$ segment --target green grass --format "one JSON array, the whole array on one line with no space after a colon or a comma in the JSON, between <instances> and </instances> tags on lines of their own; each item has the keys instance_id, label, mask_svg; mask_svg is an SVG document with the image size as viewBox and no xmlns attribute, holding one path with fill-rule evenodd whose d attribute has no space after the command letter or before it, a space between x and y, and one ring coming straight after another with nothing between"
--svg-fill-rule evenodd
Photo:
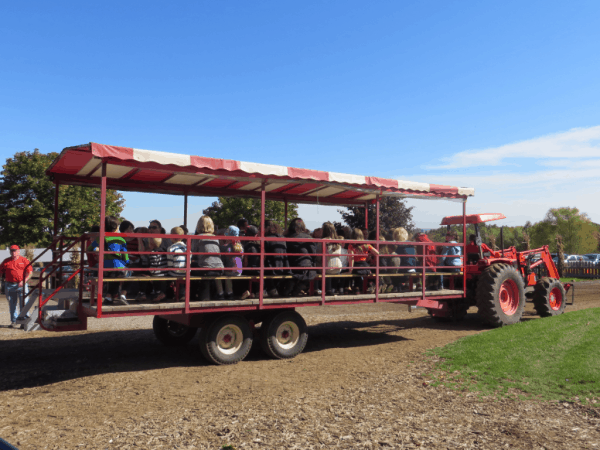
<instances>
[{"instance_id":1,"label":"green grass","mask_svg":"<svg viewBox=\"0 0 600 450\"><path fill-rule=\"evenodd\" d=\"M597 279L589 278L580 278L568 277L564 277L559 280L563 283L581 282L584 281L594 281Z\"/></svg>"},{"instance_id":2,"label":"green grass","mask_svg":"<svg viewBox=\"0 0 600 450\"><path fill-rule=\"evenodd\" d=\"M441 359L432 375L435 385L443 385L456 389L477 391L484 395L495 395L499 397L534 397L543 400L556 400L571 401L577 398L584 403L592 399L598 399L600 395L600 307L573 312L550 318L532 320L493 330L462 339L445 347L431 350L429 355L438 355Z\"/></svg>"}]
</instances>

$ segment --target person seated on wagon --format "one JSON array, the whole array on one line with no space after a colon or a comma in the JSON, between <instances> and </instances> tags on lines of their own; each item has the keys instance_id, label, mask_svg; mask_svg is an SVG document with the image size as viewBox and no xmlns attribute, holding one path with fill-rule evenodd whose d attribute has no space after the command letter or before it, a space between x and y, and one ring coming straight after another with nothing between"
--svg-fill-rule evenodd
<instances>
[{"instance_id":1,"label":"person seated on wagon","mask_svg":"<svg viewBox=\"0 0 600 450\"><path fill-rule=\"evenodd\" d=\"M117 252L119 253L105 254L103 267L106 269L117 269L126 268L129 264L126 242L121 236L105 236L104 250L108 252ZM118 296L120 283L118 282L107 282L107 294L104 301L109 304L116 303L124 305L128 305L124 295ZM118 231L119 223L117 218L113 216L105 216L105 231L108 233L115 233ZM125 271L120 270L116 271L104 271L104 278L123 278L125 275Z\"/></svg>"},{"instance_id":2,"label":"person seated on wagon","mask_svg":"<svg viewBox=\"0 0 600 450\"><path fill-rule=\"evenodd\" d=\"M326 265L327 268L326 273L326 295L336 295L339 291L341 279L333 276L334 275L339 275L343 267L342 256L343 246L339 243L335 242L330 244L326 244L326 253L332 256L327 256ZM325 240L338 240L340 239L335 230L334 225L330 222L325 222L322 226L322 238Z\"/></svg>"},{"instance_id":3,"label":"person seated on wagon","mask_svg":"<svg viewBox=\"0 0 600 450\"><path fill-rule=\"evenodd\" d=\"M385 274L396 273L398 269L390 269L393 265L392 257L390 255L393 251L393 246L384 245L380 244L379 249L380 256L379 259L380 270L379 268L380 277L379 292L381 293L392 292L394 287L392 277ZM382 234L378 240L385 242L386 241L385 237ZM372 266L376 262L374 257L372 257Z\"/></svg>"},{"instance_id":4,"label":"person seated on wagon","mask_svg":"<svg viewBox=\"0 0 600 450\"><path fill-rule=\"evenodd\" d=\"M253 241L245 240L243 246L244 246L243 251L244 254L243 259L243 267L244 275L255 276L260 276L260 241ZM242 300L249 298L257 298L258 296L259 283L250 283L249 289L244 292L241 297ZM251 225L246 228L246 237L254 237L258 235L258 227ZM266 282L265 284L265 291L266 289Z\"/></svg>"},{"instance_id":5,"label":"person seated on wagon","mask_svg":"<svg viewBox=\"0 0 600 450\"><path fill-rule=\"evenodd\" d=\"M289 269L290 264L287 255L287 243L284 241L265 241L264 248L266 254L275 254L265 256L265 266L274 270L265 270L265 275L272 276L284 276L292 274ZM293 288L293 283L288 283L292 280L266 278L264 281L264 286L267 292L270 297L277 297L280 291L283 296L288 296L291 292ZM283 237L281 227L276 221L270 220L265 220L265 237Z\"/></svg>"},{"instance_id":6,"label":"person seated on wagon","mask_svg":"<svg viewBox=\"0 0 600 450\"><path fill-rule=\"evenodd\" d=\"M438 259L435 245L422 245L417 247L416 251L417 255L421 255L425 260L426 272L437 272L437 263ZM439 288L439 280L434 277L428 277L426 283L426 288L434 290ZM416 235L415 239L417 242L428 243L433 243L433 242L426 233L421 232ZM423 263L420 258L417 262L419 265Z\"/></svg>"},{"instance_id":7,"label":"person seated on wagon","mask_svg":"<svg viewBox=\"0 0 600 450\"><path fill-rule=\"evenodd\" d=\"M237 227L239 231L239 236L245 236L246 234L246 230L249 225L249 223L247 219L242 217L242 218L239 219L237 223Z\"/></svg>"},{"instance_id":8,"label":"person seated on wagon","mask_svg":"<svg viewBox=\"0 0 600 450\"><path fill-rule=\"evenodd\" d=\"M192 244L192 253L209 253L201 255L192 255L192 267L211 269L194 272L194 276L222 276L224 267L223 262L219 254L220 250L219 242L215 237L214 233L215 229L213 220L208 215L204 215L199 218L196 228L195 235L203 237L200 239L193 239ZM202 280L198 282L194 282L194 292L199 298L202 301L210 300L210 288L213 280ZM217 298L223 300L224 296L221 283L215 284L217 288Z\"/></svg>"},{"instance_id":9,"label":"person seated on wagon","mask_svg":"<svg viewBox=\"0 0 600 450\"><path fill-rule=\"evenodd\" d=\"M414 246L400 244L396 246L395 253L400 256L400 266L405 268L398 269L398 273L415 273L416 257L406 256L403 255L416 255L416 251ZM402 227L399 227L393 230L393 241L398 242L405 242L409 240L409 235L406 229ZM409 279L402 277L395 277L394 284L396 291L400 292L404 290L408 290L409 285L408 283Z\"/></svg>"},{"instance_id":10,"label":"person seated on wagon","mask_svg":"<svg viewBox=\"0 0 600 450\"><path fill-rule=\"evenodd\" d=\"M242 272L242 256L238 255L228 255L228 253L243 253L243 248L241 242L237 239L220 240L220 247L221 257L225 268L234 269L224 271L226 277L234 277L241 276ZM234 296L233 289L233 282L231 278L227 278L225 281L225 293L224 298L228 300L233 300ZM224 235L230 237L235 238L239 237L239 227L231 225L225 230ZM221 280L217 280L217 290L220 290L219 287Z\"/></svg>"},{"instance_id":11,"label":"person seated on wagon","mask_svg":"<svg viewBox=\"0 0 600 450\"><path fill-rule=\"evenodd\" d=\"M302 269L292 269L292 274L294 278L294 282L291 294L293 296L298 296L303 291L308 290L308 283L314 279L317 275L316 271L308 269L314 267L314 256L317 250L317 244L306 229L304 221L300 218L295 218L290 223L286 237L300 239L306 239L303 241L287 242L288 256L290 267L298 267ZM291 255L292 254L302 254L300 255Z\"/></svg>"},{"instance_id":12,"label":"person seated on wagon","mask_svg":"<svg viewBox=\"0 0 600 450\"><path fill-rule=\"evenodd\" d=\"M91 227L90 233L94 234L95 233L97 237L90 237L87 242L88 244L86 247L86 255L88 263L88 268L98 270L99 259L98 255L99 249L98 239L97 235L100 231L100 226L95 225Z\"/></svg>"},{"instance_id":13,"label":"person seated on wagon","mask_svg":"<svg viewBox=\"0 0 600 450\"><path fill-rule=\"evenodd\" d=\"M342 255L341 259L343 264L341 274L350 274L349 268L349 264L348 249L349 244L345 243L342 246ZM349 295L352 291L353 286L354 282L353 277L341 278L340 294L344 294ZM340 229L336 231L340 239L348 240L352 240L352 229L347 226L338 228Z\"/></svg>"},{"instance_id":14,"label":"person seated on wagon","mask_svg":"<svg viewBox=\"0 0 600 450\"><path fill-rule=\"evenodd\" d=\"M460 271L460 266L462 266L462 262L460 257L461 253L461 249L460 246L443 246L441 255L448 255L444 258L442 258L441 265L453 267L452 269L445 269L454 272ZM445 241L448 243L457 243L457 235L455 231L450 231L446 234ZM441 276L441 286L444 287L443 276Z\"/></svg>"},{"instance_id":15,"label":"person seated on wagon","mask_svg":"<svg viewBox=\"0 0 600 450\"><path fill-rule=\"evenodd\" d=\"M162 238L148 238L148 246L145 251L157 252L155 254L147 255L148 268L150 277L152 278L165 276L168 266L167 255L159 253L166 251L162 246ZM151 280L149 281L140 283L140 292L137 298L138 301L149 301L152 303L158 303L166 299L167 284L166 281L158 280Z\"/></svg>"},{"instance_id":16,"label":"person seated on wagon","mask_svg":"<svg viewBox=\"0 0 600 450\"><path fill-rule=\"evenodd\" d=\"M369 244L351 243L348 248L349 260L349 273L355 273L361 276L361 283L364 277L370 276L371 272L367 267L369 267L368 259L369 255L378 255L379 253L376 249ZM353 231L352 239L355 241L364 241L364 236L362 230L356 227ZM363 288L357 287L355 291L357 294L361 292Z\"/></svg>"}]
</instances>

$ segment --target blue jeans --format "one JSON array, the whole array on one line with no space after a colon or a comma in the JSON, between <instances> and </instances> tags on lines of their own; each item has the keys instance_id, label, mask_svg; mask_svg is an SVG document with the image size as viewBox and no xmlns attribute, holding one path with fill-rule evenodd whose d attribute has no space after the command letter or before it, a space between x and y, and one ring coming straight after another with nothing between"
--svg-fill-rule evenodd
<instances>
[{"instance_id":1,"label":"blue jeans","mask_svg":"<svg viewBox=\"0 0 600 450\"><path fill-rule=\"evenodd\" d=\"M17 282L5 282L5 287L6 297L9 303L9 308L11 320L11 323L15 323L19 315L20 307L19 302L23 300L24 296L28 293L28 287L27 283L24 283L23 286L19 287Z\"/></svg>"}]
</instances>

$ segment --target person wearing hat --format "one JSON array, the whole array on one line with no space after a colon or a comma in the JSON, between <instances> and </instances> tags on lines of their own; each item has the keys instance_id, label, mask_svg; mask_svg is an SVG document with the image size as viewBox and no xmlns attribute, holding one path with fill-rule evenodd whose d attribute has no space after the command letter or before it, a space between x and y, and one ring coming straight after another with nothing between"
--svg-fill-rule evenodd
<instances>
[{"instance_id":1,"label":"person wearing hat","mask_svg":"<svg viewBox=\"0 0 600 450\"><path fill-rule=\"evenodd\" d=\"M28 292L28 282L31 277L33 269L30 262L27 258L20 256L20 249L18 245L13 245L9 247L11 256L3 261L0 265L0 275L5 281L5 287L6 297L9 303L10 316L12 328L20 328L16 323L19 314L19 300L22 300Z\"/></svg>"}]
</instances>

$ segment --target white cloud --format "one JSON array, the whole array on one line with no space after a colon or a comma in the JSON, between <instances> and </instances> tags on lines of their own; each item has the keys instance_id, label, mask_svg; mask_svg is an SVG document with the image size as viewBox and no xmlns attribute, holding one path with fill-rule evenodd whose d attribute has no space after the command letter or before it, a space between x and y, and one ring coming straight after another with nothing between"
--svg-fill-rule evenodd
<instances>
[{"instance_id":1,"label":"white cloud","mask_svg":"<svg viewBox=\"0 0 600 450\"><path fill-rule=\"evenodd\" d=\"M489 166L496 166L506 163L506 158L533 158L542 160L546 158L591 158L600 156L600 126L585 128L575 128L566 132L558 133L488 149L463 151L446 158L441 158L442 164L424 167L428 169L452 169L468 167Z\"/></svg>"},{"instance_id":2,"label":"white cloud","mask_svg":"<svg viewBox=\"0 0 600 450\"><path fill-rule=\"evenodd\" d=\"M600 137L600 126L580 128L494 148L459 152L442 160L446 164L426 167L429 171L409 178L415 181L475 188L475 196L467 201L467 213L502 212L508 217L502 221L505 225L522 225L528 220L534 222L541 220L549 208L564 206L578 207L582 211L588 213L593 222L600 223ZM424 228L435 227L444 215L457 214L451 206L440 205L433 212L427 204L415 201L414 218L417 225ZM458 173L455 169L478 166L482 167ZM490 170L489 166L497 166Z\"/></svg>"}]
</instances>

